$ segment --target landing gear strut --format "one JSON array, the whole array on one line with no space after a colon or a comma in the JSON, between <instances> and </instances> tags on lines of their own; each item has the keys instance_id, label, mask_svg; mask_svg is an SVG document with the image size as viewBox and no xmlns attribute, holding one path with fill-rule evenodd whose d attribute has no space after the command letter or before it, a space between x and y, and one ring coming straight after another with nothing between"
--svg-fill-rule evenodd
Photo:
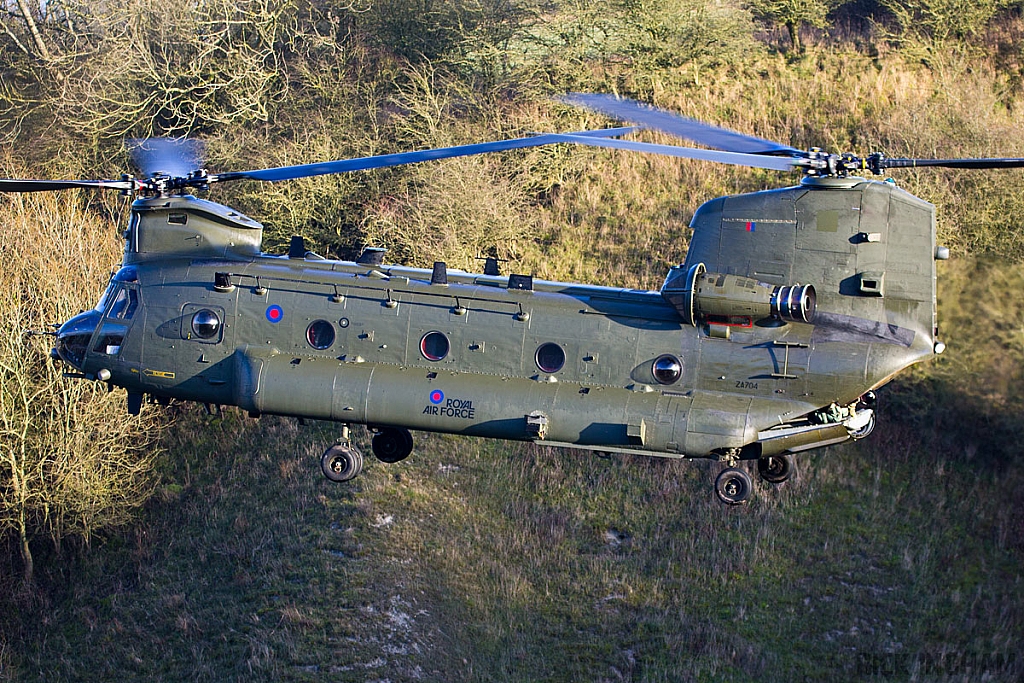
<instances>
[{"instance_id":1,"label":"landing gear strut","mask_svg":"<svg viewBox=\"0 0 1024 683\"><path fill-rule=\"evenodd\" d=\"M719 474L715 482L716 493L722 502L731 505L738 505L746 503L750 496L753 488L751 477L744 470L730 466Z\"/></svg>"},{"instance_id":2,"label":"landing gear strut","mask_svg":"<svg viewBox=\"0 0 1024 683\"><path fill-rule=\"evenodd\" d=\"M413 438L409 430L402 428L386 427L380 429L372 439L372 446L373 454L381 461L385 463L396 463L408 457L413 449Z\"/></svg>"}]
</instances>

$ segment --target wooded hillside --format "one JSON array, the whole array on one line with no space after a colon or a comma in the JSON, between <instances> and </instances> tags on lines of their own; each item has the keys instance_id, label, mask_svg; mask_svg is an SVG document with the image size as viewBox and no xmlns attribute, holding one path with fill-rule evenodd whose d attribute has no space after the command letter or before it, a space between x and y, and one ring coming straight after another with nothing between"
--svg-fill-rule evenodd
<instances>
[{"instance_id":1,"label":"wooded hillside","mask_svg":"<svg viewBox=\"0 0 1024 683\"><path fill-rule=\"evenodd\" d=\"M128 199L73 191L50 196L0 195L0 535L0 680L319 680L1019 680L1024 671L1024 468L1021 464L1024 348L1024 172L907 170L892 173L899 185L937 206L940 238L954 258L940 267L940 326L949 350L935 362L902 375L881 394L881 422L870 440L805 455L797 478L739 510L720 507L710 492L713 464L593 457L530 446L423 435L412 458L396 466L369 465L361 480L342 488L322 480L315 458L338 428L269 418L254 422L231 410L212 418L191 405L124 416L123 395L61 377L62 367L49 359L48 326L94 305L120 255ZM572 91L617 93L794 147L918 157L1024 156L1024 21L1022 0L203 0L187 3L5 0L0 22L0 177L116 178L129 170L125 139L183 135L204 140L209 171L246 170L602 126L608 121L556 100ZM350 258L364 245L387 247L390 261L478 270L481 254L509 260L507 269L553 279L654 289L685 256L691 215L708 198L795 183L784 174L623 153L556 146L338 176L218 187L208 195L265 223L265 251L284 252L293 233L323 255Z\"/></svg>"}]
</instances>

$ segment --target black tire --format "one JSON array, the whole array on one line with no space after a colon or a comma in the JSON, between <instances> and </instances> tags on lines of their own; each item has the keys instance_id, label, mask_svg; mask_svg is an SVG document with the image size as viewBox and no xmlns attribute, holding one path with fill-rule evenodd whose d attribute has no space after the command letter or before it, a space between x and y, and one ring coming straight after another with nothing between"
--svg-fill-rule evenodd
<instances>
[{"instance_id":1,"label":"black tire","mask_svg":"<svg viewBox=\"0 0 1024 683\"><path fill-rule=\"evenodd\" d=\"M874 412L872 412L869 421L862 427L850 433L851 439L858 440L865 438L871 434L875 427L876 421Z\"/></svg>"},{"instance_id":2,"label":"black tire","mask_svg":"<svg viewBox=\"0 0 1024 683\"><path fill-rule=\"evenodd\" d=\"M356 448L343 444L335 444L326 450L321 457L321 468L326 478L334 482L344 482L353 479L361 472L363 463L362 455Z\"/></svg>"},{"instance_id":3,"label":"black tire","mask_svg":"<svg viewBox=\"0 0 1024 683\"><path fill-rule=\"evenodd\" d=\"M402 428L384 428L372 438L372 452L382 462L391 464L402 461L411 454L413 447L413 438L409 430Z\"/></svg>"},{"instance_id":4,"label":"black tire","mask_svg":"<svg viewBox=\"0 0 1024 683\"><path fill-rule=\"evenodd\" d=\"M775 455L758 459L758 472L761 478L765 481L774 484L782 483L788 480L792 475L795 467L793 461L792 456L786 455Z\"/></svg>"},{"instance_id":5,"label":"black tire","mask_svg":"<svg viewBox=\"0 0 1024 683\"><path fill-rule=\"evenodd\" d=\"M743 470L736 468L727 468L720 473L716 479L715 484L716 493L721 501L730 505L740 505L746 503L750 496L753 488L752 478Z\"/></svg>"}]
</instances>

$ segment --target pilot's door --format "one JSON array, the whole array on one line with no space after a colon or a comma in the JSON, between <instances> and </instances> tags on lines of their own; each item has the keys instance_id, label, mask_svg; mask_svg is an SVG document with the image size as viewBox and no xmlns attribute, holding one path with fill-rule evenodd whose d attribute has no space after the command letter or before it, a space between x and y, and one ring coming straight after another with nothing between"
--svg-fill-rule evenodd
<instances>
[{"instance_id":1,"label":"pilot's door","mask_svg":"<svg viewBox=\"0 0 1024 683\"><path fill-rule=\"evenodd\" d=\"M118 282L113 284L114 289L110 293L104 306L102 319L93 338L91 352L100 358L100 363L106 367L115 375L132 372L138 373L140 356L137 339L131 334L135 320L140 309L140 294L137 284Z\"/></svg>"}]
</instances>

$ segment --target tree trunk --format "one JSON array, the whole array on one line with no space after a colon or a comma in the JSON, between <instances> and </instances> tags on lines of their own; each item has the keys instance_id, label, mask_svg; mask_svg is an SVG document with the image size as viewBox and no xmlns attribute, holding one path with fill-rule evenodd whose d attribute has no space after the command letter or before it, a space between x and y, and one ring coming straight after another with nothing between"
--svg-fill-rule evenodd
<instances>
[{"instance_id":1,"label":"tree trunk","mask_svg":"<svg viewBox=\"0 0 1024 683\"><path fill-rule=\"evenodd\" d=\"M17 3L36 50L38 57L45 62L49 62L51 58L45 43L43 39L26 0L17 0Z\"/></svg>"},{"instance_id":2,"label":"tree trunk","mask_svg":"<svg viewBox=\"0 0 1024 683\"><path fill-rule=\"evenodd\" d=\"M24 516L23 514L20 521L19 534L21 558L23 563L23 580L25 584L30 584L34 576L34 562L28 539Z\"/></svg>"},{"instance_id":3,"label":"tree trunk","mask_svg":"<svg viewBox=\"0 0 1024 683\"><path fill-rule=\"evenodd\" d=\"M790 21L785 24L791 40L792 50L796 53L802 53L803 49L799 35L799 22Z\"/></svg>"}]
</instances>

